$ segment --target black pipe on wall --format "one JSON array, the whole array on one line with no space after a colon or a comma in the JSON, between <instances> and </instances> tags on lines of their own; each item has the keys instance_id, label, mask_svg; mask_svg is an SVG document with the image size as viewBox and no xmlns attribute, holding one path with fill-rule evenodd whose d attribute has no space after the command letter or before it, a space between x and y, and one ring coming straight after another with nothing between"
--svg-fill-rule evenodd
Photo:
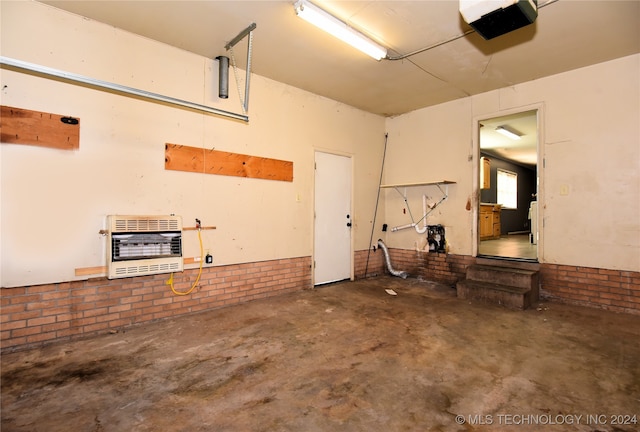
<instances>
[{"instance_id":1,"label":"black pipe on wall","mask_svg":"<svg viewBox=\"0 0 640 432\"><path fill-rule=\"evenodd\" d=\"M229 68L229 58L225 56L219 56L215 59L219 61L219 92L218 94L219 98L226 99L228 98Z\"/></svg>"}]
</instances>

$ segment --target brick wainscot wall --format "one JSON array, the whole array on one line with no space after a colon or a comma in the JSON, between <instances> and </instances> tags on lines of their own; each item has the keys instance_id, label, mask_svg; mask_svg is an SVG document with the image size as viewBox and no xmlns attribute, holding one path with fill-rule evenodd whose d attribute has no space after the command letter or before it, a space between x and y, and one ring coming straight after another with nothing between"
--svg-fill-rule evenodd
<instances>
[{"instance_id":1,"label":"brick wainscot wall","mask_svg":"<svg viewBox=\"0 0 640 432\"><path fill-rule=\"evenodd\" d=\"M74 339L126 328L131 326L297 291L312 288L312 257L301 257L251 263L204 268L198 287L188 296L176 296L166 283L167 274L110 280L105 278L1 289L1 349L6 350L32 347L55 341ZM552 300L632 314L640 314L640 272L581 267L542 263L540 267L542 296ZM411 276L447 284L454 290L457 281L465 277L467 267L477 261L475 257L453 254L418 252L414 250L389 249L391 263L396 270L408 271ZM356 251L354 258L354 274L356 279L386 274L386 265L382 250L374 251ZM187 291L197 277L198 269L191 269L175 275L175 290Z\"/></svg>"},{"instance_id":2,"label":"brick wainscot wall","mask_svg":"<svg viewBox=\"0 0 640 432\"><path fill-rule=\"evenodd\" d=\"M198 285L191 294L184 296L174 294L166 283L169 274L109 280L105 278L1 289L1 350L41 345L48 342L78 338L122 329L130 326L183 315L310 288L311 284L311 257L301 257L252 263L204 268ZM197 277L198 269L191 269L174 275L174 289L179 292L188 291Z\"/></svg>"},{"instance_id":3,"label":"brick wainscot wall","mask_svg":"<svg viewBox=\"0 0 640 432\"><path fill-rule=\"evenodd\" d=\"M556 301L632 314L640 314L640 272L541 263L539 267L541 284L541 297ZM443 283L455 288L457 281L464 279L467 267L476 263L476 258L471 256L400 249L389 249L393 269L410 272L410 276ZM370 254L368 275L372 273L371 262L375 263L374 270L381 274L386 273L384 260L381 250ZM356 277L364 275L364 270L356 271Z\"/></svg>"}]
</instances>

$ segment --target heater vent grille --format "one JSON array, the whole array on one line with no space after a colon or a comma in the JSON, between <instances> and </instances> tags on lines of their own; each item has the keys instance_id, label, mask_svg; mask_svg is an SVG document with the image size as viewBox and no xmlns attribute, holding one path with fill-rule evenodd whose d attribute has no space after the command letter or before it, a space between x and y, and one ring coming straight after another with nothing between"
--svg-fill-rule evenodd
<instances>
[{"instance_id":1,"label":"heater vent grille","mask_svg":"<svg viewBox=\"0 0 640 432\"><path fill-rule=\"evenodd\" d=\"M183 271L179 263L175 262L157 263L144 263L128 262L124 265L116 266L114 270L115 277L127 277L170 272L179 271Z\"/></svg>"},{"instance_id":2,"label":"heater vent grille","mask_svg":"<svg viewBox=\"0 0 640 432\"><path fill-rule=\"evenodd\" d=\"M145 232L176 231L181 230L181 223L176 217L154 218L152 217L146 218L135 217L131 218L114 216L112 230L116 232Z\"/></svg>"},{"instance_id":3,"label":"heater vent grille","mask_svg":"<svg viewBox=\"0 0 640 432\"><path fill-rule=\"evenodd\" d=\"M178 216L124 216L114 215L108 217L109 234L108 249L108 278L129 277L172 272L183 270L182 248L182 219Z\"/></svg>"}]
</instances>

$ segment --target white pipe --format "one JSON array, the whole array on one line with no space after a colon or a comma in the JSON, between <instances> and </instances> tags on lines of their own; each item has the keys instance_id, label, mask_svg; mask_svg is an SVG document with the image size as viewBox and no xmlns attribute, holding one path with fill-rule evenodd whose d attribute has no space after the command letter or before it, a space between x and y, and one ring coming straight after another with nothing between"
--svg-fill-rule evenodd
<instances>
[{"instance_id":1,"label":"white pipe","mask_svg":"<svg viewBox=\"0 0 640 432\"><path fill-rule=\"evenodd\" d=\"M393 232L395 232L399 230L415 227L416 224L415 223L411 223L411 224L404 225L402 226L394 227L390 230Z\"/></svg>"},{"instance_id":2,"label":"white pipe","mask_svg":"<svg viewBox=\"0 0 640 432\"><path fill-rule=\"evenodd\" d=\"M423 194L423 215L422 220L424 221L423 224L424 224L423 228L420 228L418 224L415 225L415 229L418 234L424 234L427 230L428 227L426 218L427 216L427 199L426 195Z\"/></svg>"}]
</instances>

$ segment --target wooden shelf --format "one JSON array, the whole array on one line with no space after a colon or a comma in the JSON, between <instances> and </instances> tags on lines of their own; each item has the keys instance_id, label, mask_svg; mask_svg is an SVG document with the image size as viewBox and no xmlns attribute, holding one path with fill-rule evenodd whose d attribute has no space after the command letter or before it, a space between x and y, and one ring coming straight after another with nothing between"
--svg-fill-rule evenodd
<instances>
[{"instance_id":1,"label":"wooden shelf","mask_svg":"<svg viewBox=\"0 0 640 432\"><path fill-rule=\"evenodd\" d=\"M440 185L455 184L456 182L454 181L446 180L442 180L440 181L436 181L417 183L392 184L384 185L380 185L380 188L392 188L413 187L421 186L436 185Z\"/></svg>"},{"instance_id":2,"label":"wooden shelf","mask_svg":"<svg viewBox=\"0 0 640 432\"><path fill-rule=\"evenodd\" d=\"M380 188L388 188L395 189L402 197L407 207L411 219L411 223L405 225L393 227L390 231L394 232L403 229L416 227L418 223L425 219L426 217L448 197L448 185L456 183L456 182L448 180L437 181L414 183L391 184L385 185L380 185ZM407 198L407 188L412 187L417 187L419 186L436 186L442 194L442 196L439 201L432 205L429 211L424 214L420 220L414 222ZM444 189L445 190L440 186L444 185ZM403 188L403 191L399 190Z\"/></svg>"}]
</instances>

